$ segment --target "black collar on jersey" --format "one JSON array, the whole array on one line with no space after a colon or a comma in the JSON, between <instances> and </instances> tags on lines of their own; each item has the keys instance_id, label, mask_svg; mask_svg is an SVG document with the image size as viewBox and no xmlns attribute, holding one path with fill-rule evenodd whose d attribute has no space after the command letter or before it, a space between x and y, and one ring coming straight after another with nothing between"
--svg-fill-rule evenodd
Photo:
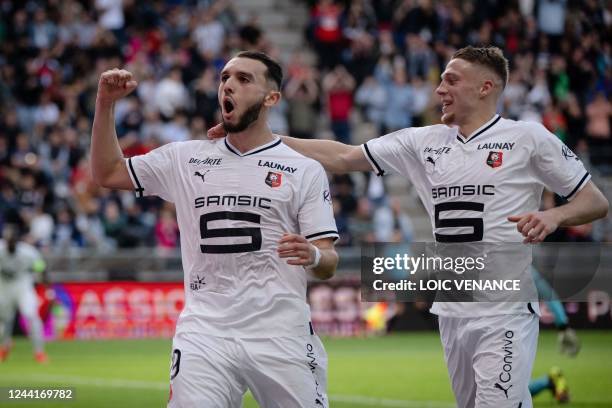
<instances>
[{"instance_id":1,"label":"black collar on jersey","mask_svg":"<svg viewBox=\"0 0 612 408\"><path fill-rule=\"evenodd\" d=\"M501 119L501 115L496 115L497 117L488 125L469 138L470 139L464 140L458 133L457 136L456 135L457 139L458 140L464 144L465 144L471 141L477 137L482 134L493 126Z\"/></svg>"},{"instance_id":2,"label":"black collar on jersey","mask_svg":"<svg viewBox=\"0 0 612 408\"><path fill-rule=\"evenodd\" d=\"M279 137L276 141L270 142L270 144L265 145L259 149L245 154L242 154L229 144L226 137L224 141L225 144L229 151L241 157L247 156L262 152L263 151L275 147L281 143L281 139Z\"/></svg>"}]
</instances>

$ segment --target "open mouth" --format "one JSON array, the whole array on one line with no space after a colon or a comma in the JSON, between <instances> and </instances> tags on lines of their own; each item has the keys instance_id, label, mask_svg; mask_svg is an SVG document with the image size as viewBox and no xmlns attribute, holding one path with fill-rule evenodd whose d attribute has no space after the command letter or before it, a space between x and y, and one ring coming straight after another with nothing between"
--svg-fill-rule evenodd
<instances>
[{"instance_id":1,"label":"open mouth","mask_svg":"<svg viewBox=\"0 0 612 408\"><path fill-rule=\"evenodd\" d=\"M234 105L232 101L228 99L225 99L223 102L223 107L225 112L229 114L230 113L234 110Z\"/></svg>"}]
</instances>

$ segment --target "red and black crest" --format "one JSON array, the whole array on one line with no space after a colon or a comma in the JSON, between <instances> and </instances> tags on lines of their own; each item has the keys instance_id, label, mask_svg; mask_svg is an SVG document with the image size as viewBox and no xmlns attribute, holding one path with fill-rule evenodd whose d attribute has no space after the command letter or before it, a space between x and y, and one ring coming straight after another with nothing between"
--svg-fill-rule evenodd
<instances>
[{"instance_id":1,"label":"red and black crest","mask_svg":"<svg viewBox=\"0 0 612 408\"><path fill-rule=\"evenodd\" d=\"M268 186L273 187L273 188L278 187L281 185L282 177L282 173L272 172L268 172L265 182Z\"/></svg>"},{"instance_id":2,"label":"red and black crest","mask_svg":"<svg viewBox=\"0 0 612 408\"><path fill-rule=\"evenodd\" d=\"M503 161L503 152L499 151L490 151L486 161L486 164L493 168L496 168L501 166Z\"/></svg>"}]
</instances>

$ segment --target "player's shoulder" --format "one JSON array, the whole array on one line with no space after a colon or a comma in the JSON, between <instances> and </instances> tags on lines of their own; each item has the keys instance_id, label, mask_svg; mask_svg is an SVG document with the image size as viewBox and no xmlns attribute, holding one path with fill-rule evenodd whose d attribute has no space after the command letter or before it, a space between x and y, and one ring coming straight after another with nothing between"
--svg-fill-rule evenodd
<instances>
[{"instance_id":1,"label":"player's shoulder","mask_svg":"<svg viewBox=\"0 0 612 408\"><path fill-rule=\"evenodd\" d=\"M516 136L525 139L531 139L537 142L539 140L543 137L547 137L554 136L545 126L538 122L533 121L513 120L514 119L501 118L499 125L500 129L510 131Z\"/></svg>"},{"instance_id":2,"label":"player's shoulder","mask_svg":"<svg viewBox=\"0 0 612 408\"><path fill-rule=\"evenodd\" d=\"M153 150L152 152L166 156L178 158L190 157L194 155L210 153L217 150L218 139L214 141L208 140L190 140L188 141L181 141L171 142L160 146Z\"/></svg>"},{"instance_id":3,"label":"player's shoulder","mask_svg":"<svg viewBox=\"0 0 612 408\"><path fill-rule=\"evenodd\" d=\"M444 142L455 138L457 133L457 129L443 124L435 124L426 126L406 128L398 130L382 137L397 138L413 144Z\"/></svg>"},{"instance_id":4,"label":"player's shoulder","mask_svg":"<svg viewBox=\"0 0 612 408\"><path fill-rule=\"evenodd\" d=\"M197 140L180 141L172 142L168 143L160 147L172 150L191 152L199 151L204 150L210 150L215 149L217 145L221 139L212 140L204 139L199 139Z\"/></svg>"}]
</instances>

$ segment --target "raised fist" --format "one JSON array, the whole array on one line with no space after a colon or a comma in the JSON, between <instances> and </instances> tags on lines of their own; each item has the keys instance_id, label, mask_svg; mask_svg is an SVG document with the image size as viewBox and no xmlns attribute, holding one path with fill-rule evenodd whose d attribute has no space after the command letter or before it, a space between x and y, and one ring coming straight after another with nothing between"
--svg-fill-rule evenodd
<instances>
[{"instance_id":1,"label":"raised fist","mask_svg":"<svg viewBox=\"0 0 612 408\"><path fill-rule=\"evenodd\" d=\"M109 70L102 73L99 80L97 98L104 101L110 102L114 102L122 98L132 92L137 87L137 83L133 78L132 73L126 70L114 68L116 69Z\"/></svg>"}]
</instances>

